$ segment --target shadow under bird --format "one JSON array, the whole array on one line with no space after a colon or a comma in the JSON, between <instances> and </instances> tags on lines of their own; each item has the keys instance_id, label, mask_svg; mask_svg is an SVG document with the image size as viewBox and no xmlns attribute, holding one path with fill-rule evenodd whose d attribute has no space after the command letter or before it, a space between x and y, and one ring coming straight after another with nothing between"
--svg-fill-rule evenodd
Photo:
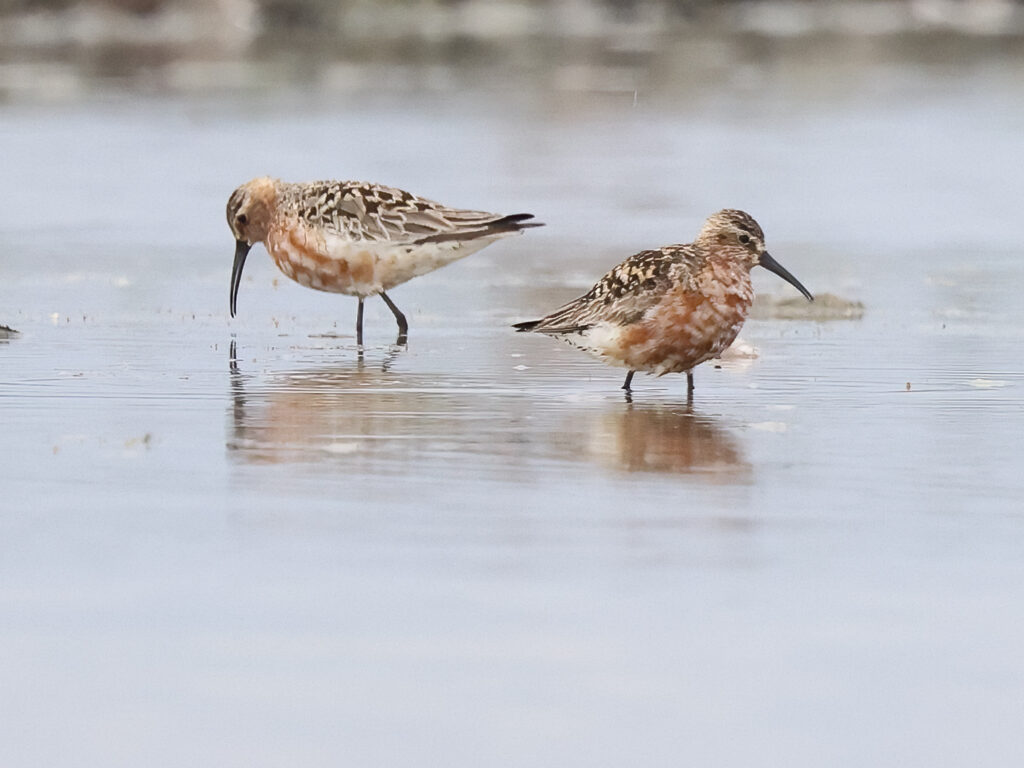
<instances>
[{"instance_id":1,"label":"shadow under bird","mask_svg":"<svg viewBox=\"0 0 1024 768\"><path fill-rule=\"evenodd\" d=\"M230 291L230 316L236 315L237 295L247 254L254 243L262 242L281 272L300 284L317 290L357 296L356 344L362 346L363 304L367 297L379 295L397 319L399 344L405 343L408 329L406 318L385 291L476 252L496 240L543 224L529 221L534 215L525 213L506 215L453 208L391 187L359 181L322 181L293 184L262 176L234 190L227 203L227 220L236 241Z\"/></svg>"},{"instance_id":2,"label":"shadow under bird","mask_svg":"<svg viewBox=\"0 0 1024 768\"><path fill-rule=\"evenodd\" d=\"M629 392L634 374L639 371L655 374L686 372L688 392L693 392L693 367L720 355L736 338L750 310L754 294L749 271L759 265L783 278L813 302L813 295L766 251L762 229L748 213L727 208L707 218L693 243L637 252L612 269L587 293L539 320L518 323L514 327L519 331L532 331L557 337L613 365L629 369L622 388Z\"/></svg>"}]
</instances>

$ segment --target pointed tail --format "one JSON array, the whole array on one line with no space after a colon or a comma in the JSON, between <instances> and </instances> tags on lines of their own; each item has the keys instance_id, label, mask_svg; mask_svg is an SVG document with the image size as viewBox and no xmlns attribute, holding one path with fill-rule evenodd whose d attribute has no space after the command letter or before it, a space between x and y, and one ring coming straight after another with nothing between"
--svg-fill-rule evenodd
<instances>
[{"instance_id":1,"label":"pointed tail","mask_svg":"<svg viewBox=\"0 0 1024 768\"><path fill-rule=\"evenodd\" d=\"M526 321L517 323L512 326L518 332L526 332L534 330L541 322L541 320L534 320L532 321Z\"/></svg>"},{"instance_id":2,"label":"pointed tail","mask_svg":"<svg viewBox=\"0 0 1024 768\"><path fill-rule=\"evenodd\" d=\"M526 220L534 218L533 214L522 213L505 216L479 225L475 227L461 229L429 236L417 240L418 243L438 243L452 241L466 241L480 238L519 232L525 229L544 226L542 222L530 222Z\"/></svg>"},{"instance_id":3,"label":"pointed tail","mask_svg":"<svg viewBox=\"0 0 1024 768\"><path fill-rule=\"evenodd\" d=\"M519 231L524 229L544 226L543 222L527 221L534 218L534 214L522 213L505 216L489 223L487 228L492 233Z\"/></svg>"}]
</instances>

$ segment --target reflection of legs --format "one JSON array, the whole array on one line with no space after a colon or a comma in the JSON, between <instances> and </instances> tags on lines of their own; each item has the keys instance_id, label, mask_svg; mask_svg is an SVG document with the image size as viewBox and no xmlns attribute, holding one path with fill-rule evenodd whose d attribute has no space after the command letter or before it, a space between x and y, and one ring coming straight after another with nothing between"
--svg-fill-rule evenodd
<instances>
[{"instance_id":1,"label":"reflection of legs","mask_svg":"<svg viewBox=\"0 0 1024 768\"><path fill-rule=\"evenodd\" d=\"M380 372L387 373L397 358L401 351L397 345L391 345L388 349L381 363Z\"/></svg>"},{"instance_id":2,"label":"reflection of legs","mask_svg":"<svg viewBox=\"0 0 1024 768\"><path fill-rule=\"evenodd\" d=\"M239 439L247 437L245 428L246 420L246 400L242 374L239 367L236 341L232 339L230 343L229 356L229 379L232 396L232 419L234 427L234 438Z\"/></svg>"},{"instance_id":3,"label":"reflection of legs","mask_svg":"<svg viewBox=\"0 0 1024 768\"><path fill-rule=\"evenodd\" d=\"M631 392L631 382L635 372L636 371L630 370L627 375L624 383L621 388L627 392Z\"/></svg>"},{"instance_id":4,"label":"reflection of legs","mask_svg":"<svg viewBox=\"0 0 1024 768\"><path fill-rule=\"evenodd\" d=\"M383 291L379 294L394 315L398 324L398 337L395 343L400 345L405 344L407 339L408 326L406 318L404 315Z\"/></svg>"},{"instance_id":5,"label":"reflection of legs","mask_svg":"<svg viewBox=\"0 0 1024 768\"><path fill-rule=\"evenodd\" d=\"M356 336L357 346L361 349L363 345L363 317L364 301L363 297L358 297L358 305L356 327Z\"/></svg>"}]
</instances>

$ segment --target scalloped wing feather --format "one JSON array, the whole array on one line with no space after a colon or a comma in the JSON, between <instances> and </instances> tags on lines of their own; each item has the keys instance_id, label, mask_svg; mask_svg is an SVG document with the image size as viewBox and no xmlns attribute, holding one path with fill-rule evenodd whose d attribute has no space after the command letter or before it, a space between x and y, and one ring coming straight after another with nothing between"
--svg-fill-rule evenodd
<instances>
[{"instance_id":1,"label":"scalloped wing feather","mask_svg":"<svg viewBox=\"0 0 1024 768\"><path fill-rule=\"evenodd\" d=\"M689 284L689 290L697 291L692 278L704 257L691 245L674 245L655 250L642 251L631 256L604 275L589 292L533 323L523 323L521 329L554 335L581 332L594 325L605 322L617 325L627 325L640 320L647 311L660 302L668 290L674 286Z\"/></svg>"},{"instance_id":2,"label":"scalloped wing feather","mask_svg":"<svg viewBox=\"0 0 1024 768\"><path fill-rule=\"evenodd\" d=\"M472 239L483 236L508 234L515 230L492 231L492 226L509 218L503 215L482 211L454 209L393 187L365 182L322 182L291 186L289 192L297 198L298 208L301 217L331 233L353 240L398 243L415 243L430 238L449 240Z\"/></svg>"}]
</instances>

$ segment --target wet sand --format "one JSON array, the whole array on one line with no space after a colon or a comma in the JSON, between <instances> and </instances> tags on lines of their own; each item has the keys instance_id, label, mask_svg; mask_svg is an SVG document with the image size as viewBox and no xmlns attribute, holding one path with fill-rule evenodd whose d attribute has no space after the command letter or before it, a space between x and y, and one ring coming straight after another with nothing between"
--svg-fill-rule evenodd
<instances>
[{"instance_id":1,"label":"wet sand","mask_svg":"<svg viewBox=\"0 0 1024 768\"><path fill-rule=\"evenodd\" d=\"M920 72L879 91L820 96L778 87L655 108L600 98L579 115L550 104L451 94L440 104L382 98L357 110L308 97L233 101L160 99L0 109L0 134L12 160L0 223L0 318L21 332L0 344L1 556L0 561L0 761L5 765L600 765L759 764L816 765L1007 765L1020 761L1024 618L1021 328L1020 179L1006 164L1020 152L1021 86L983 67L955 78ZM231 188L263 172L295 180L332 176L375 179L458 205L535 213L548 224L392 292L411 323L408 349L393 349L394 319L379 300L367 304L365 355L354 350L355 300L308 291L279 276L260 247L250 254L235 321L226 317L232 244L222 211ZM741 355L697 369L695 398L687 403L684 377L636 377L632 404L619 391L622 375L567 347L508 328L578 295L610 266L636 249L691 239L706 214L726 205L747 209L763 224L772 254L814 292L839 297L823 315L786 312L792 289L767 272L754 278L763 302L742 333Z\"/></svg>"}]
</instances>

